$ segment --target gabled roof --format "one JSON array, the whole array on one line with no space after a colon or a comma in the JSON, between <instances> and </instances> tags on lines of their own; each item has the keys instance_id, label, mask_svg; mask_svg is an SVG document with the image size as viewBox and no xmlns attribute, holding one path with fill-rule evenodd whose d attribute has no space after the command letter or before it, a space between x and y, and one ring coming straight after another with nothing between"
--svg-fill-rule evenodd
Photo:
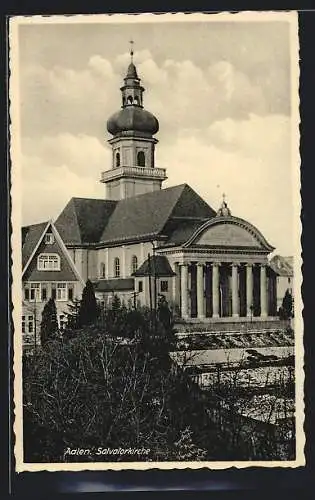
<instances>
[{"instance_id":1,"label":"gabled roof","mask_svg":"<svg viewBox=\"0 0 315 500\"><path fill-rule=\"evenodd\" d=\"M292 277L293 275L293 258L291 257L284 257L279 255L275 255L270 261L269 265L275 273L279 275L280 276L288 277Z\"/></svg>"},{"instance_id":2,"label":"gabled roof","mask_svg":"<svg viewBox=\"0 0 315 500\"><path fill-rule=\"evenodd\" d=\"M67 244L72 244L91 243L98 242L107 223L116 206L117 201L82 198L72 198L68 203L56 221L55 225L63 240Z\"/></svg>"},{"instance_id":3,"label":"gabled roof","mask_svg":"<svg viewBox=\"0 0 315 500\"><path fill-rule=\"evenodd\" d=\"M73 276L84 285L84 281L76 268L64 243L57 229L52 221L45 222L22 227L22 275L25 277L30 267L38 249L40 249L44 239L44 235L49 231L55 236L56 244L65 257L68 266L68 270L71 270ZM49 271L45 271L48 279L53 274Z\"/></svg>"},{"instance_id":4,"label":"gabled roof","mask_svg":"<svg viewBox=\"0 0 315 500\"><path fill-rule=\"evenodd\" d=\"M180 185L144 194L119 201L101 237L101 241L106 242L112 241L117 242L135 238L143 237L147 235L154 236L162 235L169 236L169 231L166 224L172 219L177 219L177 227L181 219L192 217L198 218L209 218L215 213L208 204L191 188L186 184Z\"/></svg>"},{"instance_id":5,"label":"gabled roof","mask_svg":"<svg viewBox=\"0 0 315 500\"><path fill-rule=\"evenodd\" d=\"M45 221L47 222L43 222L35 224L22 227L22 268L24 269L39 243L50 221Z\"/></svg>"},{"instance_id":6,"label":"gabled roof","mask_svg":"<svg viewBox=\"0 0 315 500\"><path fill-rule=\"evenodd\" d=\"M180 185L116 201L96 199L72 198L57 219L55 225L66 245L76 245L92 243L121 243L133 239L137 240L147 237L165 236L166 240L177 227L185 220L202 222L216 214L212 208L187 184Z\"/></svg>"},{"instance_id":7,"label":"gabled roof","mask_svg":"<svg viewBox=\"0 0 315 500\"><path fill-rule=\"evenodd\" d=\"M176 275L172 269L166 256L160 255L155 255L145 261L136 272L133 273L133 276L138 277L147 276L152 275L150 276L163 277L170 277Z\"/></svg>"}]
</instances>

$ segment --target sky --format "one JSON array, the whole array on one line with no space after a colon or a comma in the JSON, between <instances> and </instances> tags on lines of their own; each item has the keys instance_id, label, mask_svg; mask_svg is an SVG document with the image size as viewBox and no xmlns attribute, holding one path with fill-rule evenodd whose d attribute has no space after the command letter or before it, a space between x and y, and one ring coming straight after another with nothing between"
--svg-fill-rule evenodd
<instances>
[{"instance_id":1,"label":"sky","mask_svg":"<svg viewBox=\"0 0 315 500\"><path fill-rule=\"evenodd\" d=\"M291 159L292 121L290 72L291 66L289 23L285 21L255 22L235 22L235 14L223 22L213 22L213 16L206 22L137 22L125 24L112 17L113 22L80 23L36 23L19 25L18 38L19 99L22 184L22 223L29 224L57 217L71 197L105 198L105 187L99 181L101 172L111 167L110 135L106 129L106 122L110 115L120 109L121 101L120 89L129 61L129 40L134 39L134 60L145 91L143 105L159 119L160 129L157 135L156 166L166 168L168 177L163 187L187 183L215 209L219 207L224 192L233 215L246 219L256 226L281 255L292 255L294 251L292 172L299 167Z\"/></svg>"}]
</instances>

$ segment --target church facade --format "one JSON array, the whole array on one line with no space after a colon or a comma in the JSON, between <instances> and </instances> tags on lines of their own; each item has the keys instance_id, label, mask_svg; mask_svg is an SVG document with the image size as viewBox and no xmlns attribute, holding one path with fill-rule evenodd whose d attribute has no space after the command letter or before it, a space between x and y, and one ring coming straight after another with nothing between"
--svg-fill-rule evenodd
<instances>
[{"instance_id":1,"label":"church facade","mask_svg":"<svg viewBox=\"0 0 315 500\"><path fill-rule=\"evenodd\" d=\"M55 229L63 243L76 274L76 293L80 294L84 283L89 279L94 283L97 298L106 306L116 293L126 302L155 307L158 295L164 295L176 314L185 321L248 321L254 318L265 319L277 317L276 275L268 263L268 256L274 249L257 228L247 221L232 214L225 199L218 211L206 203L187 183L163 189L162 184L167 179L166 170L155 165L155 148L158 142L155 136L160 128L157 118L144 109L143 98L144 90L132 59L133 53L121 90L121 109L108 119L107 128L112 137L108 140L112 150L112 163L109 169L101 173L101 181L105 187L105 199L72 198L54 223Z\"/></svg>"}]
</instances>

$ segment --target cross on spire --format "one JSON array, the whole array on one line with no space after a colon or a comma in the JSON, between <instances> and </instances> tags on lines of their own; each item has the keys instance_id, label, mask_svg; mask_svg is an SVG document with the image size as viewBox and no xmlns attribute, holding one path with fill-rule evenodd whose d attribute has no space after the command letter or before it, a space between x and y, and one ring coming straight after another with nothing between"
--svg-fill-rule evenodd
<instances>
[{"instance_id":1,"label":"cross on spire","mask_svg":"<svg viewBox=\"0 0 315 500\"><path fill-rule=\"evenodd\" d=\"M134 53L133 49L134 41L132 40L129 41L130 45L130 50L131 62L133 62L133 57Z\"/></svg>"},{"instance_id":2,"label":"cross on spire","mask_svg":"<svg viewBox=\"0 0 315 500\"><path fill-rule=\"evenodd\" d=\"M223 202L225 203L226 198L226 194L224 193L222 194Z\"/></svg>"}]
</instances>

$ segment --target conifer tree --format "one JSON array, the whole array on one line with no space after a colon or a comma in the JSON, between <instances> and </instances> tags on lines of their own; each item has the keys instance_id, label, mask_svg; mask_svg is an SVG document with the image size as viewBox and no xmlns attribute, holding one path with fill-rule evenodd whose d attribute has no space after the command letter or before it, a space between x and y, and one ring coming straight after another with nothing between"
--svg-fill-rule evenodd
<instances>
[{"instance_id":1,"label":"conifer tree","mask_svg":"<svg viewBox=\"0 0 315 500\"><path fill-rule=\"evenodd\" d=\"M292 296L289 290L287 289L283 299L282 306L282 311L284 319L288 319L292 317L292 309L293 303Z\"/></svg>"},{"instance_id":2,"label":"conifer tree","mask_svg":"<svg viewBox=\"0 0 315 500\"><path fill-rule=\"evenodd\" d=\"M79 311L79 322L80 326L87 326L92 324L96 321L98 314L98 308L93 285L91 281L87 280L85 288L83 289L82 298Z\"/></svg>"},{"instance_id":3,"label":"conifer tree","mask_svg":"<svg viewBox=\"0 0 315 500\"><path fill-rule=\"evenodd\" d=\"M46 303L42 313L42 318L40 328L40 333L41 345L44 346L50 341L57 339L59 335L59 331L58 324L56 307L54 299L50 298L47 303Z\"/></svg>"}]
</instances>

